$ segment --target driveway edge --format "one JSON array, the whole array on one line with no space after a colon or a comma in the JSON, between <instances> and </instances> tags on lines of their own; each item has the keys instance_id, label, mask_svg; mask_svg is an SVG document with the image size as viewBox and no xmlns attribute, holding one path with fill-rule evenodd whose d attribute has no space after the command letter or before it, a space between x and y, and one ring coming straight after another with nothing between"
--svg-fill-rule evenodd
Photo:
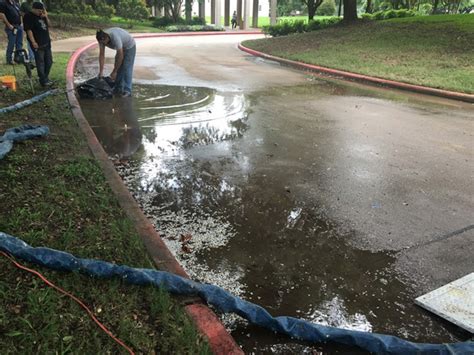
<instances>
[{"instance_id":1,"label":"driveway edge","mask_svg":"<svg viewBox=\"0 0 474 355\"><path fill-rule=\"evenodd\" d=\"M98 43L91 43L75 51L69 59L66 71L66 80L67 96L73 115L86 138L90 150L99 163L110 186L117 198L121 207L133 223L148 252L158 269L166 271L188 278L188 275L170 251L151 222L147 218L121 179L85 117L75 95L74 78L74 69L79 58L86 51L96 46ZM214 354L243 354L243 352L232 337L227 331L214 312L200 301L195 302L184 307L185 311L193 321L200 333L207 338L211 349ZM140 38L186 36L199 35L195 33L172 34L142 34L133 37ZM209 32L203 35L225 34ZM247 32L242 34L254 34L254 32Z\"/></svg>"},{"instance_id":2,"label":"driveway edge","mask_svg":"<svg viewBox=\"0 0 474 355\"><path fill-rule=\"evenodd\" d=\"M239 43L238 47L239 49L252 55L278 62L297 69L310 71L314 73L346 79L364 83L373 84L408 91L437 96L440 97L474 103L474 95L422 86L389 80L355 73L308 64L274 56L248 48Z\"/></svg>"}]
</instances>

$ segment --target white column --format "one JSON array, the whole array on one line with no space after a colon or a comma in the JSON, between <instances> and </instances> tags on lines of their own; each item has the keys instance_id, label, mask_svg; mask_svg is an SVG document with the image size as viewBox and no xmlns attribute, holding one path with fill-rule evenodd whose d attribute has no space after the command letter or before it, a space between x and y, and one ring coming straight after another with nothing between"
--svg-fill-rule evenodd
<instances>
[{"instance_id":1,"label":"white column","mask_svg":"<svg viewBox=\"0 0 474 355\"><path fill-rule=\"evenodd\" d=\"M215 25L217 26L221 26L221 16L222 8L221 4L222 0L215 0L214 13L215 21Z\"/></svg>"},{"instance_id":2,"label":"white column","mask_svg":"<svg viewBox=\"0 0 474 355\"><path fill-rule=\"evenodd\" d=\"M277 0L270 0L270 25L276 25L276 21L277 5Z\"/></svg>"},{"instance_id":3,"label":"white column","mask_svg":"<svg viewBox=\"0 0 474 355\"><path fill-rule=\"evenodd\" d=\"M251 0L244 0L244 4L243 19L243 24L242 29L247 30L249 27L249 16L251 8Z\"/></svg>"}]
</instances>

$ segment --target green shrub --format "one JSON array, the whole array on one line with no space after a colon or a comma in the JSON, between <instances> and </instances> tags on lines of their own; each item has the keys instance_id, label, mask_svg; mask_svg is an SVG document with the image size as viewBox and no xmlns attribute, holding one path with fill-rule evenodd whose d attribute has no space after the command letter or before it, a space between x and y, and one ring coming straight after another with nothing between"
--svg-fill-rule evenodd
<instances>
[{"instance_id":1,"label":"green shrub","mask_svg":"<svg viewBox=\"0 0 474 355\"><path fill-rule=\"evenodd\" d=\"M384 11L378 11L372 14L372 18L375 20L383 20L385 18L384 15Z\"/></svg>"},{"instance_id":2,"label":"green shrub","mask_svg":"<svg viewBox=\"0 0 474 355\"><path fill-rule=\"evenodd\" d=\"M412 17L417 15L417 13L415 11L406 9L399 9L401 10L396 10L398 19L399 18L408 17Z\"/></svg>"},{"instance_id":3,"label":"green shrub","mask_svg":"<svg viewBox=\"0 0 474 355\"><path fill-rule=\"evenodd\" d=\"M432 13L432 11L433 7L431 3L425 3L420 5L418 10L419 14L424 15L428 15Z\"/></svg>"},{"instance_id":4,"label":"green shrub","mask_svg":"<svg viewBox=\"0 0 474 355\"><path fill-rule=\"evenodd\" d=\"M193 25L198 25L205 26L206 24L205 18L201 18L197 16L194 16L192 19L190 24Z\"/></svg>"},{"instance_id":5,"label":"green shrub","mask_svg":"<svg viewBox=\"0 0 474 355\"><path fill-rule=\"evenodd\" d=\"M383 18L386 19L395 18L397 17L397 13L396 10L389 10L383 13Z\"/></svg>"},{"instance_id":6,"label":"green shrub","mask_svg":"<svg viewBox=\"0 0 474 355\"><path fill-rule=\"evenodd\" d=\"M263 26L263 32L273 37L284 36L294 33L298 33L309 32L332 26L340 22L342 20L337 17L328 18L313 20L305 24L304 20L290 20L280 21L277 25L271 26Z\"/></svg>"},{"instance_id":7,"label":"green shrub","mask_svg":"<svg viewBox=\"0 0 474 355\"><path fill-rule=\"evenodd\" d=\"M180 17L176 23L173 19L174 18L168 17L158 17L154 19L152 24L154 28L155 27L160 28L167 27L172 25L176 25L183 24L185 23L184 19L181 18Z\"/></svg>"},{"instance_id":8,"label":"green shrub","mask_svg":"<svg viewBox=\"0 0 474 355\"><path fill-rule=\"evenodd\" d=\"M306 26L304 20L285 20L279 21L276 25L270 26L264 26L263 29L264 33L275 37L288 35L292 33L301 33L306 31Z\"/></svg>"},{"instance_id":9,"label":"green shrub","mask_svg":"<svg viewBox=\"0 0 474 355\"><path fill-rule=\"evenodd\" d=\"M324 0L320 6L318 8L316 14L320 16L332 16L335 14L336 10L336 5L334 0Z\"/></svg>"},{"instance_id":10,"label":"green shrub","mask_svg":"<svg viewBox=\"0 0 474 355\"><path fill-rule=\"evenodd\" d=\"M364 13L360 15L360 18L364 20L374 20L374 18L373 14L368 13Z\"/></svg>"},{"instance_id":11,"label":"green shrub","mask_svg":"<svg viewBox=\"0 0 474 355\"><path fill-rule=\"evenodd\" d=\"M115 13L115 9L113 6L109 5L103 0L99 0L96 2L95 11L96 15L104 19L110 20L113 16Z\"/></svg>"},{"instance_id":12,"label":"green shrub","mask_svg":"<svg viewBox=\"0 0 474 355\"><path fill-rule=\"evenodd\" d=\"M293 27L294 32L298 33L302 33L306 31L306 24L304 20L295 20L292 25Z\"/></svg>"},{"instance_id":13,"label":"green shrub","mask_svg":"<svg viewBox=\"0 0 474 355\"><path fill-rule=\"evenodd\" d=\"M361 17L364 19L383 20L387 19L396 18L411 17L416 16L416 12L412 10L402 9L398 10L395 10L391 9L393 10L383 11L379 11L372 14L373 15L367 14L363 14Z\"/></svg>"},{"instance_id":14,"label":"green shrub","mask_svg":"<svg viewBox=\"0 0 474 355\"><path fill-rule=\"evenodd\" d=\"M149 18L149 12L146 6L145 0L120 0L117 9L117 14L126 19L130 20L130 27L134 26L133 25L132 20L136 20L140 21Z\"/></svg>"},{"instance_id":15,"label":"green shrub","mask_svg":"<svg viewBox=\"0 0 474 355\"><path fill-rule=\"evenodd\" d=\"M211 32L224 31L224 28L218 26L204 25L172 25L167 27L166 26L166 31L169 32Z\"/></svg>"}]
</instances>

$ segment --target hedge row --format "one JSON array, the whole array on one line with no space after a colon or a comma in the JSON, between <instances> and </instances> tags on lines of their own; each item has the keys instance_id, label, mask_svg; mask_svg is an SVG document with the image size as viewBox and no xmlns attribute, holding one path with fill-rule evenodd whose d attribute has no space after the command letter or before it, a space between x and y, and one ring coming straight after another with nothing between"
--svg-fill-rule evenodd
<instances>
[{"instance_id":1,"label":"hedge row","mask_svg":"<svg viewBox=\"0 0 474 355\"><path fill-rule=\"evenodd\" d=\"M338 17L331 17L329 18L318 19L307 22L304 20L286 20L278 22L277 25L263 26L263 32L274 37L285 36L294 33L300 33L309 32L333 26L342 21L342 19ZM417 12L410 10L403 9L399 10L378 11L372 14L362 14L361 18L365 20L382 20L394 18L411 17L416 16Z\"/></svg>"},{"instance_id":2,"label":"hedge row","mask_svg":"<svg viewBox=\"0 0 474 355\"><path fill-rule=\"evenodd\" d=\"M332 26L340 22L343 19L336 17L332 17L330 18L326 18L309 21L307 24L304 20L286 20L278 22L276 25L271 26L263 26L263 32L274 37L288 35L294 33L298 33L309 32Z\"/></svg>"},{"instance_id":3,"label":"hedge row","mask_svg":"<svg viewBox=\"0 0 474 355\"><path fill-rule=\"evenodd\" d=\"M206 24L205 19L196 16L192 18L192 20L187 22L186 20L180 17L176 21L173 19L169 17L156 17L152 19L152 23L153 27L162 28L170 26L190 25L193 26L205 26Z\"/></svg>"},{"instance_id":4,"label":"hedge row","mask_svg":"<svg viewBox=\"0 0 474 355\"><path fill-rule=\"evenodd\" d=\"M404 9L399 9L401 10L395 10L379 11L372 14L365 13L361 15L362 20L363 19L370 20L382 20L394 18L412 17L417 15L416 11Z\"/></svg>"},{"instance_id":5,"label":"hedge row","mask_svg":"<svg viewBox=\"0 0 474 355\"><path fill-rule=\"evenodd\" d=\"M167 32L201 32L224 31L224 28L210 25L178 25L174 26L167 26L166 29Z\"/></svg>"}]
</instances>

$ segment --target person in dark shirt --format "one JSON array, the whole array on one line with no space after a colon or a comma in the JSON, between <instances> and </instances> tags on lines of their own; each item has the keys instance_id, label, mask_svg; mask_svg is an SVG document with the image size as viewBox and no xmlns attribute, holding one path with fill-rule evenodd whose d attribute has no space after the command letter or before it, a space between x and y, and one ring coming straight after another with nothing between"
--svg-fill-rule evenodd
<instances>
[{"instance_id":1,"label":"person in dark shirt","mask_svg":"<svg viewBox=\"0 0 474 355\"><path fill-rule=\"evenodd\" d=\"M20 13L20 8L18 2L15 0L0 0L0 19L5 25L5 30L8 40L6 51L6 60L7 64L13 64L13 53L14 49L19 50L23 49L23 30L22 21Z\"/></svg>"},{"instance_id":2,"label":"person in dark shirt","mask_svg":"<svg viewBox=\"0 0 474 355\"><path fill-rule=\"evenodd\" d=\"M53 61L51 47L51 41L49 33L50 22L48 16L48 15L43 3L39 2L33 2L31 12L24 15L24 24L28 40L34 52L37 71L40 83L44 87L50 86L53 84L49 79L49 74Z\"/></svg>"}]
</instances>

